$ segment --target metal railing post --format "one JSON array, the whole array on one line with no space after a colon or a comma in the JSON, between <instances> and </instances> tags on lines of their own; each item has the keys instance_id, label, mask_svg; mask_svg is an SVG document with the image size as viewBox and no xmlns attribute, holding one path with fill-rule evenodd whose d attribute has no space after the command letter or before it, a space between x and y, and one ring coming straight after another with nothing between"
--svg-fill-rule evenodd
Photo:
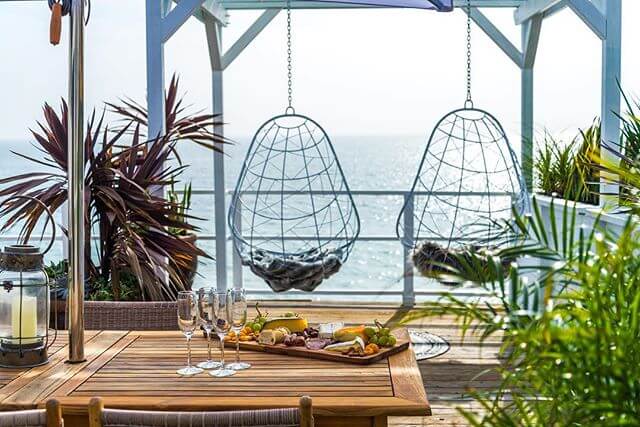
<instances>
[{"instance_id":1,"label":"metal railing post","mask_svg":"<svg viewBox=\"0 0 640 427\"><path fill-rule=\"evenodd\" d=\"M405 307L414 307L415 301L413 267L410 260L411 249L406 246L403 246L403 257L404 265L402 305ZM405 208L403 216L404 228L404 233L403 238L407 241L412 241L414 232L414 199L412 193L406 193L404 196Z\"/></svg>"},{"instance_id":2,"label":"metal railing post","mask_svg":"<svg viewBox=\"0 0 640 427\"><path fill-rule=\"evenodd\" d=\"M242 262L241 258L238 252L235 248L235 245L232 241L232 250L233 254L232 259L232 264L233 284L235 289L242 289L243 285L243 281ZM241 205L239 204L235 211L235 222L237 229L240 234L242 233L242 224Z\"/></svg>"}]
</instances>

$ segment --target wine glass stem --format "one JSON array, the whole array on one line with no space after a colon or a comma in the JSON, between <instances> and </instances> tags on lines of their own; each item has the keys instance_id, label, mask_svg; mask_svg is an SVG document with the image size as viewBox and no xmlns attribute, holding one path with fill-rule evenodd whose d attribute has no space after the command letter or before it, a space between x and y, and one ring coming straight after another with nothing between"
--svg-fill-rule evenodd
<instances>
[{"instance_id":1,"label":"wine glass stem","mask_svg":"<svg viewBox=\"0 0 640 427\"><path fill-rule=\"evenodd\" d=\"M211 361L212 359L211 339L211 332L210 330L206 330L207 338L207 344L208 356L208 360Z\"/></svg>"},{"instance_id":2,"label":"wine glass stem","mask_svg":"<svg viewBox=\"0 0 640 427\"><path fill-rule=\"evenodd\" d=\"M239 338L239 334L236 334L236 350L235 359L236 363L238 363L240 362L239 351L240 351L239 344L240 343Z\"/></svg>"},{"instance_id":3,"label":"wine glass stem","mask_svg":"<svg viewBox=\"0 0 640 427\"><path fill-rule=\"evenodd\" d=\"M191 367L191 338L189 334L187 337L188 356L187 365L189 367Z\"/></svg>"},{"instance_id":4,"label":"wine glass stem","mask_svg":"<svg viewBox=\"0 0 640 427\"><path fill-rule=\"evenodd\" d=\"M223 335L221 336L220 337L220 348L221 354L220 361L223 368L224 366L224 357L225 353L224 346L224 335Z\"/></svg>"}]
</instances>

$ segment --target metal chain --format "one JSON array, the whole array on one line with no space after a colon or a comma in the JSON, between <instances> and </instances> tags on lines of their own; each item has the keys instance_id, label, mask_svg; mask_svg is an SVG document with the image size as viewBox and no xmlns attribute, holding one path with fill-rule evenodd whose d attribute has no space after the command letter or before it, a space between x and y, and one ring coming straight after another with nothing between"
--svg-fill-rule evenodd
<instances>
[{"instance_id":1,"label":"metal chain","mask_svg":"<svg viewBox=\"0 0 640 427\"><path fill-rule=\"evenodd\" d=\"M465 104L465 108L469 107L473 109L473 104L471 90L472 81L471 58L471 0L467 0L467 32L466 59L467 63L466 82L466 87L467 91Z\"/></svg>"},{"instance_id":2,"label":"metal chain","mask_svg":"<svg viewBox=\"0 0 640 427\"><path fill-rule=\"evenodd\" d=\"M292 105L293 95L292 55L292 47L291 14L291 0L287 0L287 63L288 94L288 105L287 112L295 112Z\"/></svg>"}]
</instances>

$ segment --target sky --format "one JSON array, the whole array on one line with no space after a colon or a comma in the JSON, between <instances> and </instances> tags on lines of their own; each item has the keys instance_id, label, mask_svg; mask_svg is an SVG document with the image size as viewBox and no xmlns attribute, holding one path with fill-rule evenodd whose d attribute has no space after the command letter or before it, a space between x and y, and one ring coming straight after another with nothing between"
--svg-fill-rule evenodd
<instances>
[{"instance_id":1,"label":"sky","mask_svg":"<svg viewBox=\"0 0 640 427\"><path fill-rule=\"evenodd\" d=\"M293 11L294 105L297 111L312 116L334 135L427 135L438 118L450 110L462 106L465 95L465 16L460 10L446 15L422 10L383 10ZM44 1L0 2L0 136L0 140L24 140L40 115L43 102L55 104L67 93L68 21L64 21L62 43L55 48L48 43L49 11ZM537 132L572 133L587 126L599 114L601 52L599 39L570 11L566 10L544 21L535 71L535 122ZM144 0L92 0L92 13L86 35L86 87L87 109L102 108L102 102L127 97L143 102L145 98L145 33ZM285 110L286 100L285 13L281 13L225 72L224 95L226 133L233 136L250 135L266 119ZM473 34L473 90L475 105L496 114L510 134L517 135L520 124L520 70L475 26ZM193 18L166 44L166 79L178 72L188 103L196 109L211 109L211 86L204 27ZM640 0L623 0L623 87L631 94L640 94L640 58L634 45L640 37L640 26L635 25L640 14ZM260 12L231 12L229 25L224 31L224 46L228 48ZM513 9L492 9L485 12L512 41L519 46L520 30L513 22Z\"/></svg>"}]
</instances>

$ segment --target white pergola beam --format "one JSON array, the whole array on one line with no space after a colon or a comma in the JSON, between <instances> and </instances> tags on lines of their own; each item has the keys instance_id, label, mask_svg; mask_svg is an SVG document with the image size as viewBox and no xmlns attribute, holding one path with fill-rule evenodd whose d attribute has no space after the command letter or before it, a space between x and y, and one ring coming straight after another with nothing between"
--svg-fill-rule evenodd
<instances>
[{"instance_id":1,"label":"white pergola beam","mask_svg":"<svg viewBox=\"0 0 640 427\"><path fill-rule=\"evenodd\" d=\"M266 27L279 13L281 9L266 9L256 20L237 40L222 57L222 69L226 69L240 54Z\"/></svg>"},{"instance_id":2,"label":"white pergola beam","mask_svg":"<svg viewBox=\"0 0 640 427\"><path fill-rule=\"evenodd\" d=\"M218 71L223 70L222 59L222 53L221 40L220 27L216 21L216 20L210 17L206 17L204 22L210 62L212 71Z\"/></svg>"},{"instance_id":3,"label":"white pergola beam","mask_svg":"<svg viewBox=\"0 0 640 427\"><path fill-rule=\"evenodd\" d=\"M546 10L541 16L544 18L547 18L564 9L568 4L568 0L562 0Z\"/></svg>"},{"instance_id":4,"label":"white pergola beam","mask_svg":"<svg viewBox=\"0 0 640 427\"><path fill-rule=\"evenodd\" d=\"M568 0L568 6L601 40L604 40L606 36L606 20L604 16L596 6L590 0Z\"/></svg>"},{"instance_id":5,"label":"white pergola beam","mask_svg":"<svg viewBox=\"0 0 640 427\"><path fill-rule=\"evenodd\" d=\"M228 10L237 10L270 9L274 8L279 9L285 9L287 5L287 0L221 0L222 6ZM362 5L343 3L334 3L291 0L291 9L351 9L374 8L382 8L379 6ZM471 7L517 7L526 2L526 0L471 0ZM454 0L454 7L467 7L467 0Z\"/></svg>"},{"instance_id":6,"label":"white pergola beam","mask_svg":"<svg viewBox=\"0 0 640 427\"><path fill-rule=\"evenodd\" d=\"M168 41L189 18L201 7L203 0L180 0L177 4L162 20L162 38L163 42Z\"/></svg>"},{"instance_id":7,"label":"white pergola beam","mask_svg":"<svg viewBox=\"0 0 640 427\"><path fill-rule=\"evenodd\" d=\"M224 8L219 0L204 0L200 8L194 11L192 16L202 23L204 23L206 17L210 17L217 20L221 25L226 26L228 23L228 14L226 9ZM181 0L171 0L177 4L181 2Z\"/></svg>"},{"instance_id":8,"label":"white pergola beam","mask_svg":"<svg viewBox=\"0 0 640 427\"><path fill-rule=\"evenodd\" d=\"M533 17L524 24L523 25L523 42L522 40L523 57L522 68L532 68L535 62L543 17L539 15Z\"/></svg>"},{"instance_id":9,"label":"white pergola beam","mask_svg":"<svg viewBox=\"0 0 640 427\"><path fill-rule=\"evenodd\" d=\"M518 49L485 15L476 8L472 8L470 12L471 18L496 45L518 66L521 67L523 62L522 54Z\"/></svg>"},{"instance_id":10,"label":"white pergola beam","mask_svg":"<svg viewBox=\"0 0 640 427\"><path fill-rule=\"evenodd\" d=\"M226 26L228 22L228 16L227 11L219 0L204 0L200 11L203 15L208 16L214 19L223 26Z\"/></svg>"},{"instance_id":11,"label":"white pergola beam","mask_svg":"<svg viewBox=\"0 0 640 427\"><path fill-rule=\"evenodd\" d=\"M515 23L519 25L536 15L542 15L551 9L555 8L558 4L562 4L563 0L527 0L515 10L514 15Z\"/></svg>"}]
</instances>

